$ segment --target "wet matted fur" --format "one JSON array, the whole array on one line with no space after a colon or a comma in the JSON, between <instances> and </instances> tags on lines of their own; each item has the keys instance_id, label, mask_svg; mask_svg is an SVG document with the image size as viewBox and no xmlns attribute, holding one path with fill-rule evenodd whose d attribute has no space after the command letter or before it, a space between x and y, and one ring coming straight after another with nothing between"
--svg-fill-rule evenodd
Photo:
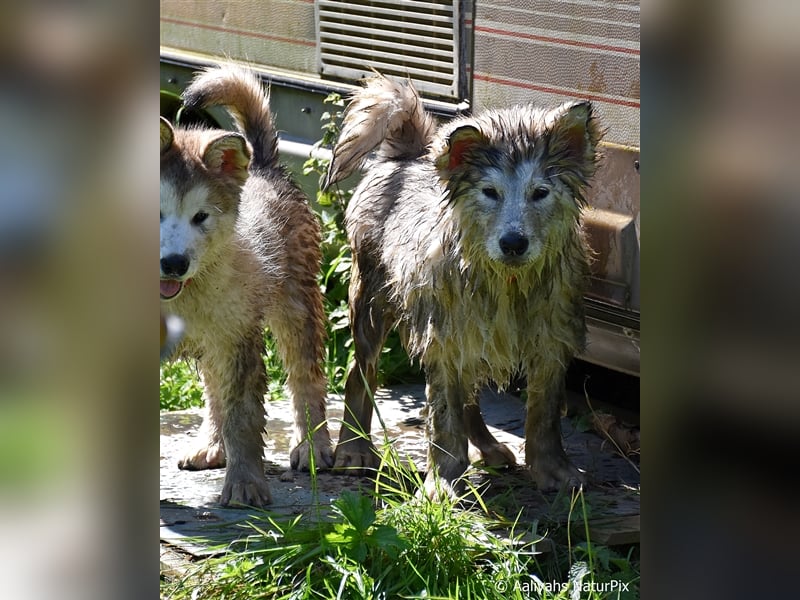
<instances>
[{"instance_id":1,"label":"wet matted fur","mask_svg":"<svg viewBox=\"0 0 800 600\"><path fill-rule=\"evenodd\" d=\"M349 301L356 357L347 378L345 416L336 450L336 467L358 471L377 464L371 443L356 432L370 430L379 354L389 329L397 326L409 355L419 359L426 373L428 406L429 473L426 485L431 493L436 473L450 486L468 467L468 438L481 452L487 464L514 464L514 454L491 435L481 417L477 391L490 380L504 386L520 371L527 378L526 462L539 488L546 489L583 479L563 450L560 425L565 369L585 342L584 293L588 279L588 250L580 221L585 189L595 170L601 133L589 102L572 102L550 110L521 106L460 118L437 128L412 87L376 75L356 94L348 107L325 185L331 185L355 171L369 152L376 151L346 210L346 226L354 257Z\"/></svg>"},{"instance_id":2,"label":"wet matted fur","mask_svg":"<svg viewBox=\"0 0 800 600\"><path fill-rule=\"evenodd\" d=\"M179 462L182 469L227 468L220 503L260 506L271 502L263 466L264 398L268 384L263 357L265 324L273 334L287 374L287 389L293 402L295 430L290 460L293 468L309 468L312 439L316 467L331 467L333 454L325 419L326 379L321 365L324 355L324 309L317 278L320 266L320 228L307 200L277 162L277 141L268 100L258 79L247 70L224 67L201 72L183 94L188 107L226 106L241 133L193 128L175 128L161 119L161 295L163 312L177 315L184 320L185 335L176 354L197 358L204 384L206 411L198 445Z\"/></svg>"}]
</instances>

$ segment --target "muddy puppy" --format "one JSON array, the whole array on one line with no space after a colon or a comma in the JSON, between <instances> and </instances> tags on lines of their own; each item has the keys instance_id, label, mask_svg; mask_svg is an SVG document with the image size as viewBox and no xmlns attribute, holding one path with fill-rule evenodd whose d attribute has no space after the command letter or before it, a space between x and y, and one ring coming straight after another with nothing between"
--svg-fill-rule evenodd
<instances>
[{"instance_id":1,"label":"muddy puppy","mask_svg":"<svg viewBox=\"0 0 800 600\"><path fill-rule=\"evenodd\" d=\"M320 228L307 200L278 163L276 135L267 97L258 79L248 71L225 67L201 72L183 94L186 105L191 107L226 106L241 133L188 127L175 129L162 117L160 125L160 293L162 313L178 315L184 323L184 336L175 354L198 359L204 387L206 411L198 445L179 462L180 469L227 468L220 503L263 506L272 500L264 472L265 391L267 378L263 357L265 325L274 336L287 374L287 389L293 402L295 431L290 460L292 468L308 469L313 448L316 467L332 467L333 453L325 419L326 381L322 367L325 334L323 304L317 277L320 266Z\"/></svg>"},{"instance_id":2,"label":"muddy puppy","mask_svg":"<svg viewBox=\"0 0 800 600\"><path fill-rule=\"evenodd\" d=\"M487 464L514 464L514 454L490 434L479 411L477 393L489 380L504 386L519 372L527 377L526 462L539 488L548 489L583 480L562 449L560 421L565 369L586 341L583 296L589 278L588 251L581 225L584 191L595 170L601 132L589 102L569 102L549 111L524 105L456 119L438 128L413 88L376 75L356 94L348 106L325 185L337 183L359 167L368 153L376 151L346 210L346 226L354 258L350 290L350 311L356 358L346 380L346 409L335 457L335 467L357 471L377 465L372 443L357 432L370 432L379 355L388 331L397 326L409 355L420 360L427 377L429 470L426 488L432 495L437 474L448 488L468 467L468 439L478 448Z\"/></svg>"}]
</instances>

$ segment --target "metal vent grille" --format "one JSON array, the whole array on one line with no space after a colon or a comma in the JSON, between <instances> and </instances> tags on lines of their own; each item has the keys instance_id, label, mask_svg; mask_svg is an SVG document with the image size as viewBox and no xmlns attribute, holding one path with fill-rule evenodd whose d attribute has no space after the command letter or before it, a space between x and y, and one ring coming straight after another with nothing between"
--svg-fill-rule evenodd
<instances>
[{"instance_id":1,"label":"metal vent grille","mask_svg":"<svg viewBox=\"0 0 800 600\"><path fill-rule=\"evenodd\" d=\"M408 0L382 1L356 0L318 0L319 36L318 42L322 74L354 81L371 74L374 69L385 75L411 78L418 90L425 94L456 99L458 95L458 45L459 1Z\"/></svg>"}]
</instances>

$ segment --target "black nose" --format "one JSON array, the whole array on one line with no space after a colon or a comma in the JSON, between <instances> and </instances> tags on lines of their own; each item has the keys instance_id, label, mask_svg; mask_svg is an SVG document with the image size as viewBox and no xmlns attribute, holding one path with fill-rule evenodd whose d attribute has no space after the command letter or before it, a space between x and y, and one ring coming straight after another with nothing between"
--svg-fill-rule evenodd
<instances>
[{"instance_id":1,"label":"black nose","mask_svg":"<svg viewBox=\"0 0 800 600\"><path fill-rule=\"evenodd\" d=\"M177 254L172 254L160 259L160 266L162 274L163 275L171 277L181 277L186 274L189 266L189 260L185 255Z\"/></svg>"},{"instance_id":2,"label":"black nose","mask_svg":"<svg viewBox=\"0 0 800 600\"><path fill-rule=\"evenodd\" d=\"M515 231L505 233L500 239L499 244L500 248L504 255L509 256L520 256L524 254L529 246L529 242L527 238L519 232Z\"/></svg>"}]
</instances>

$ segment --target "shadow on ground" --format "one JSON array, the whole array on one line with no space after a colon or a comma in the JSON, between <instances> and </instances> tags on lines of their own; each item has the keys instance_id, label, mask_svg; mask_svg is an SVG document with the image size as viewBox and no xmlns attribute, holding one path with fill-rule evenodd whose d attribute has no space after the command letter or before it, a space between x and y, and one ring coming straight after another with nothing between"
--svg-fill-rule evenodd
<instances>
[{"instance_id":1,"label":"shadow on ground","mask_svg":"<svg viewBox=\"0 0 800 600\"><path fill-rule=\"evenodd\" d=\"M191 444L202 419L200 410L161 413L161 528L162 554L176 550L198 558L218 552L217 547L245 534L242 524L253 514L252 510L224 509L217 505L225 470L182 471L177 468L178 459ZM589 480L584 496L591 511L592 536L598 543L638 543L639 483L638 465L615 454L609 444L594 433L577 431L571 419L562 420L565 450L576 465L585 471ZM312 478L310 474L289 470L289 446L292 430L291 409L287 401L269 402L266 444L267 471L273 498L268 514L277 518L302 514L319 519L342 490L372 489L369 479L321 472ZM483 490L483 496L491 510L524 523L567 520L570 492L540 493L520 467L491 474L475 469L469 479ZM377 408L386 426L386 433L402 457L409 457L421 472L426 468L426 448L424 438L424 385L407 385L381 390L376 395ZM519 465L524 463L524 403L518 396L485 390L480 405L489 429L516 454ZM340 398L329 397L328 413L332 439L337 440L343 404ZM373 436L377 443L382 434L375 430Z\"/></svg>"}]
</instances>

